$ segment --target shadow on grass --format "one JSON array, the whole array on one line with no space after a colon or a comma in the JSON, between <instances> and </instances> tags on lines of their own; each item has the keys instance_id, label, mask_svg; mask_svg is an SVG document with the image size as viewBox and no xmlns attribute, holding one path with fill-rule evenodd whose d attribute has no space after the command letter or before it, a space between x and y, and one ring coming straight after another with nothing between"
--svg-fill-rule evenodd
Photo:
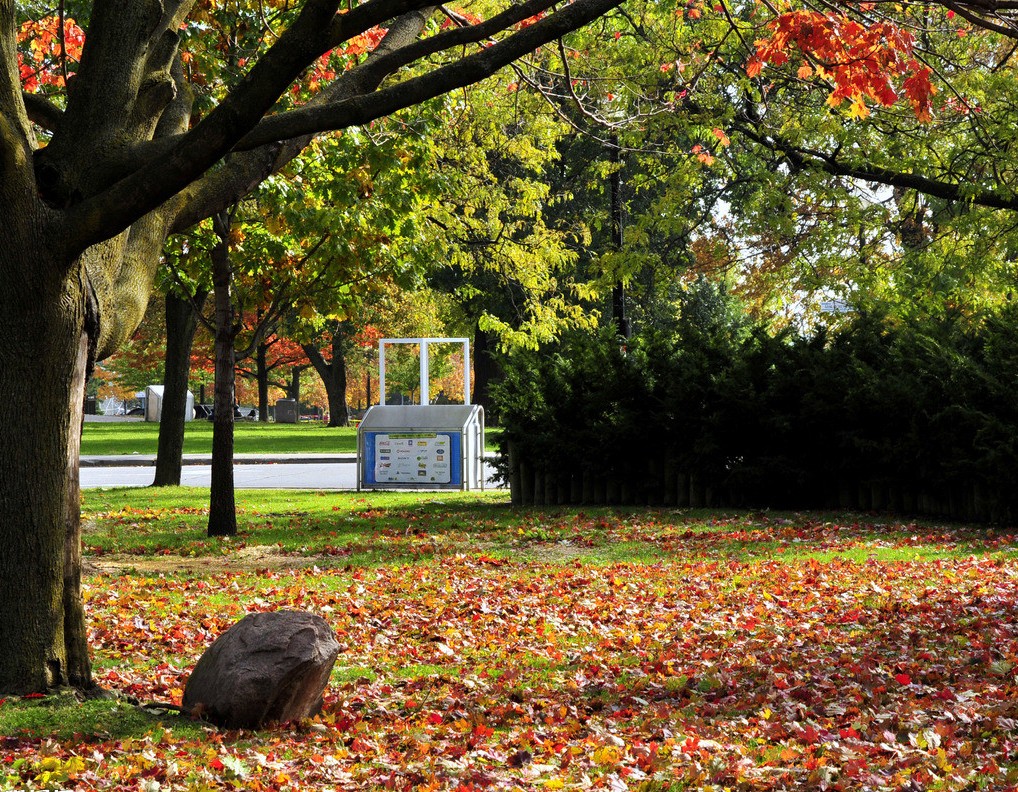
<instances>
[{"instance_id":1,"label":"shadow on grass","mask_svg":"<svg viewBox=\"0 0 1018 792\"><path fill-rule=\"evenodd\" d=\"M64 691L43 698L6 699L0 709L0 741L35 740L42 738L81 743L142 738L161 726L171 727L180 737L199 738L204 733L202 724L172 711L152 712L122 699L114 698L79 701L74 691Z\"/></svg>"},{"instance_id":2,"label":"shadow on grass","mask_svg":"<svg viewBox=\"0 0 1018 792\"><path fill-rule=\"evenodd\" d=\"M205 536L207 491L192 488L124 489L86 492L84 506L86 554L173 555L188 557L227 555L260 547L279 555L324 557L333 565L374 566L385 563L417 563L448 554L474 553L539 562L651 563L657 560L711 560L746 563L768 560L828 559L901 561L985 555L1013 556L1018 550L1015 533L979 527L908 522L872 515L809 513L710 512L705 510L576 508L512 509L504 492L473 493L238 491L238 536L226 540Z\"/></svg>"}]
</instances>

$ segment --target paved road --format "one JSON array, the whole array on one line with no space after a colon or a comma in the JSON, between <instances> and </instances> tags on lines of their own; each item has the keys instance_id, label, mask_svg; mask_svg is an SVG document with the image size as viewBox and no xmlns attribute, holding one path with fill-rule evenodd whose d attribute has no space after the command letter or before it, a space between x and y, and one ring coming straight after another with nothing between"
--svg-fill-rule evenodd
<instances>
[{"instance_id":1,"label":"paved road","mask_svg":"<svg viewBox=\"0 0 1018 792\"><path fill-rule=\"evenodd\" d=\"M356 489L356 464L352 455L329 457L323 460L315 458L303 458L298 462L291 460L259 458L237 459L234 466L235 487L247 489L255 488L304 489ZM119 464L122 460L111 458L83 458L79 479L83 488L107 487L144 487L152 484L154 473L151 458L132 458L129 465ZM182 468L181 484L185 486L210 487L211 466L200 458L192 458ZM495 482L489 481L486 486L494 488ZM488 465L488 475L492 475L492 467Z\"/></svg>"}]
</instances>

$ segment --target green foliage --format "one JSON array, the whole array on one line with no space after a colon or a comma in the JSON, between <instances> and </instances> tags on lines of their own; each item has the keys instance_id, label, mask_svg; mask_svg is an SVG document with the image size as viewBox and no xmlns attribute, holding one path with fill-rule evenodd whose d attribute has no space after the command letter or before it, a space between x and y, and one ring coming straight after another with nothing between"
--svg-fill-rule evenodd
<instances>
[{"instance_id":1,"label":"green foliage","mask_svg":"<svg viewBox=\"0 0 1018 792\"><path fill-rule=\"evenodd\" d=\"M786 508L857 506L996 520L1012 519L1018 508L1011 480L1018 465L1018 391L1014 388L1015 312L1010 305L979 324L949 318L906 325L879 315L860 314L837 331L800 335L787 329L776 334L746 319L724 294L702 282L686 294L672 327L642 332L624 351L611 335L571 337L555 354L513 358L500 399L503 421L504 470L517 489L525 500L585 500L609 497L621 502L718 503ZM521 494L533 475L537 482L533 495Z\"/></svg>"}]
</instances>

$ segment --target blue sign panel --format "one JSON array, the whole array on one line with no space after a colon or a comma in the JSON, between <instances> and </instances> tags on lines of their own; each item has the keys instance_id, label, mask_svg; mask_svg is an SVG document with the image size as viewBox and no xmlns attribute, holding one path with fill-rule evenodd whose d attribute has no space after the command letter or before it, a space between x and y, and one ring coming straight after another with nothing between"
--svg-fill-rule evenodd
<instances>
[{"instance_id":1,"label":"blue sign panel","mask_svg":"<svg viewBox=\"0 0 1018 792\"><path fill-rule=\"evenodd\" d=\"M461 488L463 482L462 459L462 438L460 433L396 430L389 431L368 431L363 433L363 459L362 482L368 486L382 486L436 488L440 487Z\"/></svg>"}]
</instances>

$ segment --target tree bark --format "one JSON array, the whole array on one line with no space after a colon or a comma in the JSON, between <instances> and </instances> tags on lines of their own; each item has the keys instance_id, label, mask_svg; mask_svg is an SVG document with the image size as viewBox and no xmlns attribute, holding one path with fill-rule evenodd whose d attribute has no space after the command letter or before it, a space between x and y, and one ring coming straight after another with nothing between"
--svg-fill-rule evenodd
<instances>
[{"instance_id":1,"label":"tree bark","mask_svg":"<svg viewBox=\"0 0 1018 792\"><path fill-rule=\"evenodd\" d=\"M258 344L256 351L256 379L258 391L258 420L261 422L268 422L268 402L269 374L267 366L267 352L268 346L263 342Z\"/></svg>"},{"instance_id":2,"label":"tree bark","mask_svg":"<svg viewBox=\"0 0 1018 792\"><path fill-rule=\"evenodd\" d=\"M290 383L287 392L287 397L296 401L299 409L301 392L300 381L301 374L307 367L306 365L292 366L290 373Z\"/></svg>"},{"instance_id":3,"label":"tree bark","mask_svg":"<svg viewBox=\"0 0 1018 792\"><path fill-rule=\"evenodd\" d=\"M155 475L153 486L180 486L186 415L186 400L190 370L193 339L199 323L195 308L200 310L208 295L204 291L194 296L194 303L169 292L165 299L166 347L163 400L160 421Z\"/></svg>"},{"instance_id":4,"label":"tree bark","mask_svg":"<svg viewBox=\"0 0 1018 792\"><path fill-rule=\"evenodd\" d=\"M347 400L347 368L345 358L345 349L346 335L340 322L333 327L331 350L332 360L328 362L315 346L309 344L301 345L325 386L329 405L329 419L328 426L333 427L348 426L350 421L349 408Z\"/></svg>"},{"instance_id":5,"label":"tree bark","mask_svg":"<svg viewBox=\"0 0 1018 792\"><path fill-rule=\"evenodd\" d=\"M67 278L46 278L1 292L0 299L0 392L11 407L32 406L32 414L46 416L41 421L24 411L7 417L16 431L0 431L0 455L3 467L0 483L0 595L0 692L22 694L69 684L84 688L93 688L80 586L81 537L78 471L84 388L94 349L95 327L83 264L79 263ZM22 252L23 261L32 263L22 272L45 271L36 248ZM4 260L18 257L0 243L0 272L8 273Z\"/></svg>"},{"instance_id":6,"label":"tree bark","mask_svg":"<svg viewBox=\"0 0 1018 792\"><path fill-rule=\"evenodd\" d=\"M229 237L230 219L228 211L218 214L214 222L219 241L212 251L216 330L215 343L215 382L213 439L209 520L207 532L209 536L234 536L237 532L233 465L234 443L235 369L234 344L237 332L235 324L231 290L233 277L229 251Z\"/></svg>"},{"instance_id":7,"label":"tree bark","mask_svg":"<svg viewBox=\"0 0 1018 792\"><path fill-rule=\"evenodd\" d=\"M490 389L492 384L498 376L499 370L495 357L490 334L476 326L474 335L473 354L473 392L471 398L472 403L483 407L485 414L485 423L492 424L497 423L497 416L491 400Z\"/></svg>"}]
</instances>

